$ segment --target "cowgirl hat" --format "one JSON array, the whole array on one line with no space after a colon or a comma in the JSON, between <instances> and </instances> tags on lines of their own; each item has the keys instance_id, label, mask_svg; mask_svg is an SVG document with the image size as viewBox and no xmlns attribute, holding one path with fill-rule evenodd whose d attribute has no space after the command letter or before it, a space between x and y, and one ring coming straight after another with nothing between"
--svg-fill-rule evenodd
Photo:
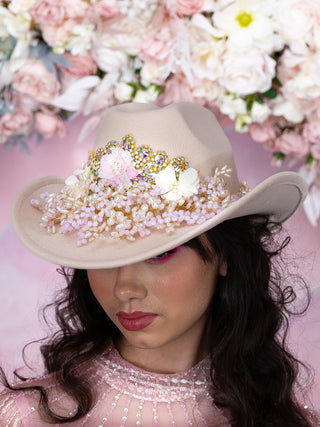
<instances>
[{"instance_id":1,"label":"cowgirl hat","mask_svg":"<svg viewBox=\"0 0 320 427\"><path fill-rule=\"evenodd\" d=\"M108 109L100 127L93 149L88 156L88 160L67 179L59 177L46 177L32 182L17 195L12 207L12 223L17 235L25 246L39 256L55 264L82 269L111 268L142 261L174 248L201 234L226 220L252 214L269 214L273 220L282 222L289 218L301 204L307 192L307 185L301 176L293 172L284 172L273 175L251 190L243 183L239 183L230 143L213 114L203 107L190 103L179 103L160 108L152 104L134 104L119 105Z\"/></svg>"}]
</instances>

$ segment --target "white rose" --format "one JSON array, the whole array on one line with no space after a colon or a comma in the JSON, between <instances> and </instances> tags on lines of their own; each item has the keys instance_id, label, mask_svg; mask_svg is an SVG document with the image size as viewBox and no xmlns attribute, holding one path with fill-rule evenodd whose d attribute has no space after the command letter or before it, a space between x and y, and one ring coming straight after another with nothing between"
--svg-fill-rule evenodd
<instances>
[{"instance_id":1,"label":"white rose","mask_svg":"<svg viewBox=\"0 0 320 427\"><path fill-rule=\"evenodd\" d=\"M141 82L144 86L148 86L152 83L159 84L159 85L163 84L165 80L168 76L170 72L170 71L169 67L149 62L145 62L142 67L140 72Z\"/></svg>"},{"instance_id":2,"label":"white rose","mask_svg":"<svg viewBox=\"0 0 320 427\"><path fill-rule=\"evenodd\" d=\"M120 82L116 85L115 90L115 96L120 103L124 102L131 101L132 97L133 89L130 85L124 82Z\"/></svg>"},{"instance_id":3,"label":"white rose","mask_svg":"<svg viewBox=\"0 0 320 427\"><path fill-rule=\"evenodd\" d=\"M258 92L264 92L270 88L272 84L272 79L275 74L276 61L266 54L255 49L253 49L243 54L230 51L225 55L222 70L222 76L219 80L222 86L223 86L230 92L240 95L247 95Z\"/></svg>"},{"instance_id":4,"label":"white rose","mask_svg":"<svg viewBox=\"0 0 320 427\"><path fill-rule=\"evenodd\" d=\"M1 33L5 33L9 34L15 38L24 40L29 41L32 39L33 33L30 29L31 25L31 16L27 12L23 12L17 15L6 13L1 10L1 14L0 17L2 22L1 29Z\"/></svg>"},{"instance_id":5,"label":"white rose","mask_svg":"<svg viewBox=\"0 0 320 427\"><path fill-rule=\"evenodd\" d=\"M159 94L160 93L156 90L155 86L151 85L147 90L138 90L134 98L134 102L141 103L143 103L154 102L157 98Z\"/></svg>"},{"instance_id":6,"label":"white rose","mask_svg":"<svg viewBox=\"0 0 320 427\"><path fill-rule=\"evenodd\" d=\"M286 118L289 122L297 123L301 122L304 118L304 114L300 106L286 99L281 96L277 96L273 101L272 110L272 114L276 116L282 116Z\"/></svg>"},{"instance_id":7,"label":"white rose","mask_svg":"<svg viewBox=\"0 0 320 427\"><path fill-rule=\"evenodd\" d=\"M314 5L315 4L314 0L283 0L280 2L280 6L275 16L278 23L278 30L283 37L288 41L306 39L311 33L312 28L315 22L316 12Z\"/></svg>"},{"instance_id":8,"label":"white rose","mask_svg":"<svg viewBox=\"0 0 320 427\"><path fill-rule=\"evenodd\" d=\"M75 25L72 30L72 36L68 40L65 49L70 51L72 55L84 55L87 51L91 49L93 39L94 29L94 24L86 24L84 25Z\"/></svg>"},{"instance_id":9,"label":"white rose","mask_svg":"<svg viewBox=\"0 0 320 427\"><path fill-rule=\"evenodd\" d=\"M29 10L34 4L35 2L35 0L11 0L11 1L8 6L9 9L16 14Z\"/></svg>"},{"instance_id":10,"label":"white rose","mask_svg":"<svg viewBox=\"0 0 320 427\"><path fill-rule=\"evenodd\" d=\"M201 79L205 78L213 81L220 77L222 73L221 59L223 52L225 48L225 44L224 40L220 41L210 40L211 41L202 42L195 44L192 48L191 54L192 58L192 70L195 76Z\"/></svg>"},{"instance_id":11,"label":"white rose","mask_svg":"<svg viewBox=\"0 0 320 427\"><path fill-rule=\"evenodd\" d=\"M192 89L192 93L195 98L198 98L203 99L207 101L215 101L222 97L224 94L223 88L216 82L213 82L209 80L203 79L200 85L193 88Z\"/></svg>"},{"instance_id":12,"label":"white rose","mask_svg":"<svg viewBox=\"0 0 320 427\"><path fill-rule=\"evenodd\" d=\"M244 100L240 98L236 98L235 96L231 95L225 95L221 100L220 109L222 113L227 115L233 120L235 119L237 115L242 115L246 114L247 110L246 108L246 104Z\"/></svg>"},{"instance_id":13,"label":"white rose","mask_svg":"<svg viewBox=\"0 0 320 427\"><path fill-rule=\"evenodd\" d=\"M129 55L133 56L138 55L140 50L141 40L141 35L143 31L145 31L147 24L145 21L135 18L130 18L126 16L122 19L116 20L110 27L108 26L109 33L104 33L98 34L97 40L97 44L105 47L114 48L118 48Z\"/></svg>"},{"instance_id":14,"label":"white rose","mask_svg":"<svg viewBox=\"0 0 320 427\"><path fill-rule=\"evenodd\" d=\"M254 102L250 113L252 121L255 122L261 123L265 121L270 115L271 114L271 110L268 105L267 106L264 102L263 104L256 102Z\"/></svg>"}]
</instances>

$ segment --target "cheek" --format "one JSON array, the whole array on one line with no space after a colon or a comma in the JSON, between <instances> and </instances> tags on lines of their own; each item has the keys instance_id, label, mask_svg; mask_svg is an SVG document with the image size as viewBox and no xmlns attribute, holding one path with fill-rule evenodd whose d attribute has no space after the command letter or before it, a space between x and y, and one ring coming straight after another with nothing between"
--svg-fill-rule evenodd
<instances>
[{"instance_id":1,"label":"cheek","mask_svg":"<svg viewBox=\"0 0 320 427\"><path fill-rule=\"evenodd\" d=\"M112 288L111 284L112 282L112 278L110 274L106 275L105 273L103 274L100 273L99 270L89 270L88 273L89 284L94 295L98 301L102 306L109 300L112 293Z\"/></svg>"},{"instance_id":2,"label":"cheek","mask_svg":"<svg viewBox=\"0 0 320 427\"><path fill-rule=\"evenodd\" d=\"M185 312L187 316L190 311L197 312L204 312L207 308L210 302L214 292L215 285L217 274L217 268L211 265L199 266L197 268L191 267L186 264L183 270L173 272L169 275L157 286L158 291L158 295L162 300L166 300L166 306L171 308L175 312ZM160 289L161 291L161 295L159 295Z\"/></svg>"}]
</instances>

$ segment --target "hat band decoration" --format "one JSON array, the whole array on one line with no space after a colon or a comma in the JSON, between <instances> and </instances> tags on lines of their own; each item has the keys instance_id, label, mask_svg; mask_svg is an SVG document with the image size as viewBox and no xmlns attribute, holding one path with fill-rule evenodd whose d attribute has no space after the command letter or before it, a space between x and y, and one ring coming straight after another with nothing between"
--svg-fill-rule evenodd
<instances>
[{"instance_id":1,"label":"hat band decoration","mask_svg":"<svg viewBox=\"0 0 320 427\"><path fill-rule=\"evenodd\" d=\"M201 224L219 213L250 191L245 181L237 194L230 194L223 178L230 176L231 170L227 166L216 168L214 176L199 177L199 172L190 166L183 156L170 159L164 151L153 151L151 147L146 145L137 146L132 135L128 134L120 141L109 141L104 148L99 148L95 151L89 151L88 161L65 180L65 185L59 193L42 193L39 200L31 199L31 204L42 212L40 227L51 233L62 233L77 232L77 245L82 246L98 238L118 240L124 238L130 241L149 235L153 231L162 229L171 234L178 226Z\"/></svg>"}]
</instances>

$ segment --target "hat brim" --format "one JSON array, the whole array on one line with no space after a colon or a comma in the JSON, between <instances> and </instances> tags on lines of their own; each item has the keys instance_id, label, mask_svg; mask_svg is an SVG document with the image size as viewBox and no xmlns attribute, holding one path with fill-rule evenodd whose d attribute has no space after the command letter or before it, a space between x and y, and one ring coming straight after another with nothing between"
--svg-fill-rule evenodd
<instances>
[{"instance_id":1,"label":"hat brim","mask_svg":"<svg viewBox=\"0 0 320 427\"><path fill-rule=\"evenodd\" d=\"M41 193L47 192L51 193L60 191L64 184L64 179L57 177L46 177L33 182L24 188L16 197L12 206L12 223L17 236L27 248L40 257L55 264L82 269L92 269L111 268L138 262L160 254L182 244L227 220L238 217L255 214L268 214L276 221L283 222L293 214L301 204L307 192L307 185L301 176L293 172L281 172L268 178L216 216L199 225L191 225L177 227L173 233L169 234L163 231L153 231L149 236L138 238L133 242L123 239L117 241L108 239L97 239L92 242L80 247L77 246L77 237L75 232L66 234L59 233L51 234L40 227L41 212L29 203L31 199L39 199Z\"/></svg>"}]
</instances>

